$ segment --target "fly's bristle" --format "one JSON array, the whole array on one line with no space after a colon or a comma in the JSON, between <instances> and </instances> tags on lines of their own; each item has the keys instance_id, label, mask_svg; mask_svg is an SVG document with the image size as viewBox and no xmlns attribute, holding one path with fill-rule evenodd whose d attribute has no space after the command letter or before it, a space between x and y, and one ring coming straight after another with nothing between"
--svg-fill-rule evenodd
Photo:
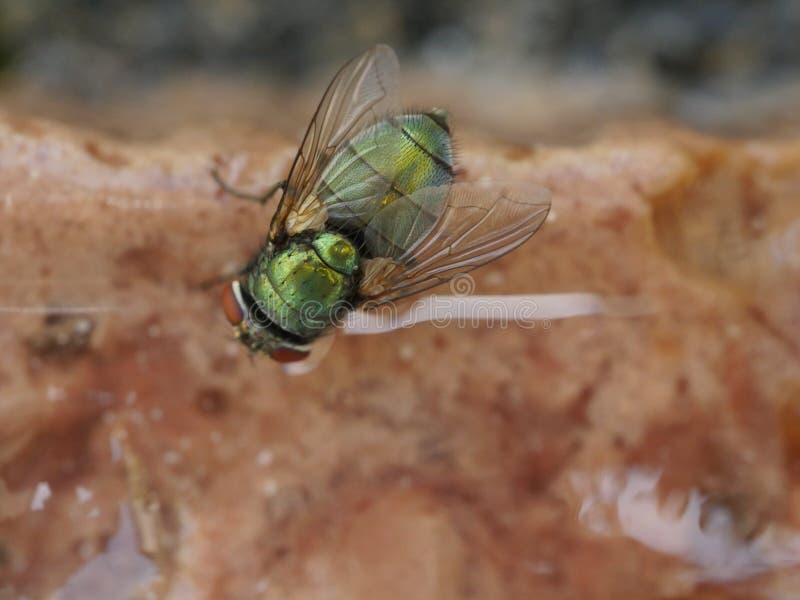
<instances>
[{"instance_id":1,"label":"fly's bristle","mask_svg":"<svg viewBox=\"0 0 800 600\"><path fill-rule=\"evenodd\" d=\"M428 116L432 119L449 134L450 132L449 117L449 113L445 109L436 107L427 112Z\"/></svg>"}]
</instances>

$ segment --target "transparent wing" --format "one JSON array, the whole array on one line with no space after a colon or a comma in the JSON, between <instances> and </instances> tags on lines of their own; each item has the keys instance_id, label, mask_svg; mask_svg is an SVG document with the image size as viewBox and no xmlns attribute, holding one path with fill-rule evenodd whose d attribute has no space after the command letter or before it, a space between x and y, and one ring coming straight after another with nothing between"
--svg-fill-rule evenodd
<instances>
[{"instance_id":1,"label":"transparent wing","mask_svg":"<svg viewBox=\"0 0 800 600\"><path fill-rule=\"evenodd\" d=\"M369 307L396 300L428 289L494 260L515 249L531 237L544 222L550 207L550 193L546 188L530 183L465 182L449 185L444 208L432 228L393 263L392 268L385 269L382 281L371 287L381 291L375 295L363 294ZM443 190L439 187L419 190L412 195L415 205L426 206L433 203Z\"/></svg>"},{"instance_id":2,"label":"transparent wing","mask_svg":"<svg viewBox=\"0 0 800 600\"><path fill-rule=\"evenodd\" d=\"M328 86L312 119L291 169L285 190L270 225L270 239L275 241L283 235L286 218L291 208L313 189L319 175L337 148L367 125L386 115L400 112L400 106L397 98L398 62L394 51L386 45L377 45L352 59L341 68Z\"/></svg>"}]
</instances>

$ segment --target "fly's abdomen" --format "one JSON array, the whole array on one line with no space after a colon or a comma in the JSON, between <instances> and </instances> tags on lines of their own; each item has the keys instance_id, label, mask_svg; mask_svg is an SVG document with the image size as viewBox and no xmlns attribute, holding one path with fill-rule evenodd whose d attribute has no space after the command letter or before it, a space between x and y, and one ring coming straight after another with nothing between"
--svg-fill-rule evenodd
<instances>
[{"instance_id":1,"label":"fly's abdomen","mask_svg":"<svg viewBox=\"0 0 800 600\"><path fill-rule=\"evenodd\" d=\"M372 256L399 257L433 226L444 207L448 184L452 181L452 143L444 117L439 113L416 113L387 118L368 128L341 147L333 157L322 175L317 193L328 209L328 222L332 227L362 232L368 253ZM422 202L409 196L422 188L432 188Z\"/></svg>"},{"instance_id":2,"label":"fly's abdomen","mask_svg":"<svg viewBox=\"0 0 800 600\"><path fill-rule=\"evenodd\" d=\"M352 294L355 274L358 262L358 254L350 241L337 233L321 232L312 241L295 243L278 253L252 272L248 281L249 291L269 320L285 331L309 340L318 336L333 323L336 311Z\"/></svg>"}]
</instances>

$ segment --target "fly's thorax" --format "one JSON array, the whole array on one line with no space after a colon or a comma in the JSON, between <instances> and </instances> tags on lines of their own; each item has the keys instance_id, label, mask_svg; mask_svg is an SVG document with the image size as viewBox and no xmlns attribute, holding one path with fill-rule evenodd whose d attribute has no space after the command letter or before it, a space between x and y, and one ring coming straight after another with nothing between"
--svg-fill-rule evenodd
<instances>
[{"instance_id":1,"label":"fly's thorax","mask_svg":"<svg viewBox=\"0 0 800 600\"><path fill-rule=\"evenodd\" d=\"M347 238L337 233L325 231L291 238L286 247L257 263L256 267L248 274L246 282L247 293L252 297L267 323L267 328L271 331L278 330L306 341L313 340L334 324L353 296L356 284L359 257L357 249Z\"/></svg>"},{"instance_id":2,"label":"fly's thorax","mask_svg":"<svg viewBox=\"0 0 800 600\"><path fill-rule=\"evenodd\" d=\"M311 245L318 256L326 265L343 275L349 276L353 276L358 269L359 259L358 253L355 247L349 239L337 233L331 232L322 232L315 235L311 243Z\"/></svg>"},{"instance_id":3,"label":"fly's thorax","mask_svg":"<svg viewBox=\"0 0 800 600\"><path fill-rule=\"evenodd\" d=\"M412 113L388 117L367 128L339 148L322 174L315 193L326 206L329 225L353 228L354 222L361 229L368 253L373 256L398 257L431 228L443 209L448 187L453 178L452 143L445 113L441 110L428 113ZM413 199L412 194L424 189L439 189L440 193L426 193L424 202Z\"/></svg>"}]
</instances>

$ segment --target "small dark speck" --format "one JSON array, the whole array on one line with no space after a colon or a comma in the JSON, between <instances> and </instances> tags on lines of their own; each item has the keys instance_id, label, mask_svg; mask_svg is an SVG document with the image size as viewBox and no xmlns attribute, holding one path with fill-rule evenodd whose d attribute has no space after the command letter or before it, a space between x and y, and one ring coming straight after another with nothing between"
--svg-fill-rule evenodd
<instances>
[{"instance_id":1,"label":"small dark speck","mask_svg":"<svg viewBox=\"0 0 800 600\"><path fill-rule=\"evenodd\" d=\"M530 147L522 145L514 145L505 151L505 157L512 161L522 160L531 156L534 154L534 150Z\"/></svg>"},{"instance_id":2,"label":"small dark speck","mask_svg":"<svg viewBox=\"0 0 800 600\"><path fill-rule=\"evenodd\" d=\"M677 395L682 397L688 393L689 389L689 382L686 376L682 374L675 382L675 390Z\"/></svg>"},{"instance_id":3,"label":"small dark speck","mask_svg":"<svg viewBox=\"0 0 800 600\"><path fill-rule=\"evenodd\" d=\"M437 333L433 336L432 340L434 348L438 350L442 350L446 349L448 345L446 338L442 335Z\"/></svg>"},{"instance_id":4,"label":"small dark speck","mask_svg":"<svg viewBox=\"0 0 800 600\"><path fill-rule=\"evenodd\" d=\"M0 567L5 567L11 564L11 555L10 551L4 541L0 541Z\"/></svg>"},{"instance_id":5,"label":"small dark speck","mask_svg":"<svg viewBox=\"0 0 800 600\"><path fill-rule=\"evenodd\" d=\"M128 159L120 154L109 151L99 145L99 143L93 140L90 140L85 143L85 149L88 154L98 161L116 168L124 166L128 164Z\"/></svg>"},{"instance_id":6,"label":"small dark speck","mask_svg":"<svg viewBox=\"0 0 800 600\"><path fill-rule=\"evenodd\" d=\"M198 392L196 398L195 402L198 410L203 413L210 416L220 415L226 412L228 405L227 395L221 390L214 388L206 388Z\"/></svg>"},{"instance_id":7,"label":"small dark speck","mask_svg":"<svg viewBox=\"0 0 800 600\"><path fill-rule=\"evenodd\" d=\"M48 315L44 318L40 331L28 339L29 348L36 355L42 358L54 358L63 359L74 358L88 351L95 325L92 319L84 315L66 315L53 313Z\"/></svg>"}]
</instances>

